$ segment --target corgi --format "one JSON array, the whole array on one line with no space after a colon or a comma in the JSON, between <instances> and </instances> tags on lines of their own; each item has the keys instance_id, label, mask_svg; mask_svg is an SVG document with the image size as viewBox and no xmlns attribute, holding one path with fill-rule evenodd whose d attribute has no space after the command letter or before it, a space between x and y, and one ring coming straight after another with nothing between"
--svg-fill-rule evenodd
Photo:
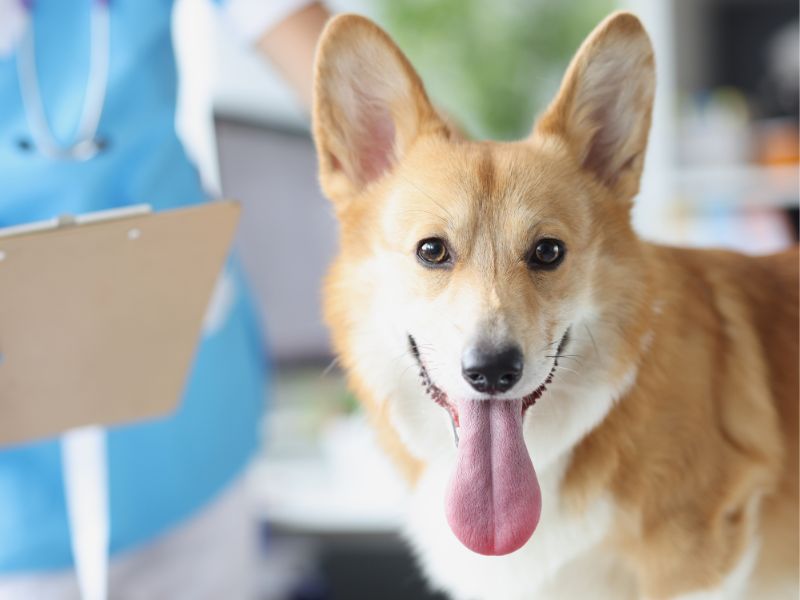
<instances>
[{"instance_id":1,"label":"corgi","mask_svg":"<svg viewBox=\"0 0 800 600\"><path fill-rule=\"evenodd\" d=\"M798 598L798 252L755 258L725 251L678 249L644 242L633 231L629 217L641 176L654 96L654 55L648 36L636 16L622 11L605 19L578 49L556 97L525 140L505 143L464 140L433 108L413 67L385 32L364 17L343 14L329 21L316 54L313 126L322 189L333 205L340 227L340 250L324 283L324 313L349 384L366 409L380 439L412 489L405 534L431 587L462 600Z\"/></svg>"}]
</instances>

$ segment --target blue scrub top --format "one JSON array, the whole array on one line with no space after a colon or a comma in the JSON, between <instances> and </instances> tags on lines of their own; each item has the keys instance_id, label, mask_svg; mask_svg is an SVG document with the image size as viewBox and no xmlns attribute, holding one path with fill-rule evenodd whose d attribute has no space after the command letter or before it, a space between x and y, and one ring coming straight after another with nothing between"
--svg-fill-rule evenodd
<instances>
[{"instance_id":1,"label":"blue scrub top","mask_svg":"<svg viewBox=\"0 0 800 600\"><path fill-rule=\"evenodd\" d=\"M22 102L14 57L0 57L0 228L67 213L80 213L146 202L158 210L207 201L196 170L189 161L175 132L176 68L171 38L171 0L110 0L111 19L109 83L98 134L108 147L90 161L50 161L24 143L31 137ZM109 482L112 554L154 538L205 504L238 475L257 446L257 431L264 398L265 359L257 321L236 262L230 260L226 272L234 282L235 297L219 329L203 334L179 410L170 417L149 423L113 428L108 435ZM59 441L49 440L0 450L0 573L64 568L72 566ZM90 1L36 0L33 18L39 86L51 128L57 140L72 141L79 121L89 69L90 43Z\"/></svg>"}]
</instances>

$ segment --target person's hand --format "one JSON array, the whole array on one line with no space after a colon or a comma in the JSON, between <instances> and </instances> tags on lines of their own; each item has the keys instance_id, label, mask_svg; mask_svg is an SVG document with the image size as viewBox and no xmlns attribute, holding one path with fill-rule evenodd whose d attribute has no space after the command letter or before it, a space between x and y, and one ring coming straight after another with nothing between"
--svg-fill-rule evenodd
<instances>
[{"instance_id":1,"label":"person's hand","mask_svg":"<svg viewBox=\"0 0 800 600\"><path fill-rule=\"evenodd\" d=\"M274 27L264 33L257 43L257 47L263 54L279 71L306 108L310 108L312 97L314 55L317 41L330 15L326 8L318 2L314 2L288 17Z\"/></svg>"}]
</instances>

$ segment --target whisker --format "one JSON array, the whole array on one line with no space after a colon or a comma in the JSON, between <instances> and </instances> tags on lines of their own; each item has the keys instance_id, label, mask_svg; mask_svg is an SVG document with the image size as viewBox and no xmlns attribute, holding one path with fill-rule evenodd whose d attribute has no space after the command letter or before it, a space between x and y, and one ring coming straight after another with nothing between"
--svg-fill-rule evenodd
<instances>
[{"instance_id":1,"label":"whisker","mask_svg":"<svg viewBox=\"0 0 800 600\"><path fill-rule=\"evenodd\" d=\"M320 374L320 378L324 378L331 373L336 365L339 364L339 357L336 355Z\"/></svg>"},{"instance_id":2,"label":"whisker","mask_svg":"<svg viewBox=\"0 0 800 600\"><path fill-rule=\"evenodd\" d=\"M556 370L562 370L567 371L579 376L580 374L578 371L562 365L556 365Z\"/></svg>"},{"instance_id":3,"label":"whisker","mask_svg":"<svg viewBox=\"0 0 800 600\"><path fill-rule=\"evenodd\" d=\"M451 223L454 221L453 216L448 209L439 202L432 196L424 190L418 185L412 181L402 173L398 173L403 180L422 194L426 196L430 200L443 211L446 215L449 222Z\"/></svg>"},{"instance_id":4,"label":"whisker","mask_svg":"<svg viewBox=\"0 0 800 600\"><path fill-rule=\"evenodd\" d=\"M572 355L558 354L556 355L544 355L548 358L552 358L557 359L564 358L576 361L580 364L582 364L582 360L584 357L580 355Z\"/></svg>"},{"instance_id":5,"label":"whisker","mask_svg":"<svg viewBox=\"0 0 800 600\"><path fill-rule=\"evenodd\" d=\"M560 343L560 339L549 343L544 346L537 351L537 353L545 350L559 343Z\"/></svg>"},{"instance_id":6,"label":"whisker","mask_svg":"<svg viewBox=\"0 0 800 600\"><path fill-rule=\"evenodd\" d=\"M590 329L589 328L587 323L583 323L584 327L592 342L593 347L596 354L599 355L599 351L596 342L592 333Z\"/></svg>"},{"instance_id":7,"label":"whisker","mask_svg":"<svg viewBox=\"0 0 800 600\"><path fill-rule=\"evenodd\" d=\"M413 364L410 364L405 367L398 376L398 380L402 380L410 369L411 369L417 366Z\"/></svg>"}]
</instances>

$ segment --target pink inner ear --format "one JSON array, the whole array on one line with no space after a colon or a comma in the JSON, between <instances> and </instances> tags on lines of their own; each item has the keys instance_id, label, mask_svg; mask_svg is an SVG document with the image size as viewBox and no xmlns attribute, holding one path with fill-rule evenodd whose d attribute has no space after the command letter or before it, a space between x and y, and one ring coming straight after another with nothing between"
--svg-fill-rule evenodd
<instances>
[{"instance_id":1,"label":"pink inner ear","mask_svg":"<svg viewBox=\"0 0 800 600\"><path fill-rule=\"evenodd\" d=\"M612 112L605 103L601 104L592 114L592 120L600 125L589 144L589 149L583 163L583 167L593 172L606 184L613 185L620 174L614 171L615 153L621 143L618 131L615 131Z\"/></svg>"},{"instance_id":2,"label":"pink inner ear","mask_svg":"<svg viewBox=\"0 0 800 600\"><path fill-rule=\"evenodd\" d=\"M359 128L355 133L356 139L354 144L358 169L358 179L364 184L369 183L379 178L388 171L395 161L395 125L389 108L364 94L359 94L360 103Z\"/></svg>"}]
</instances>

